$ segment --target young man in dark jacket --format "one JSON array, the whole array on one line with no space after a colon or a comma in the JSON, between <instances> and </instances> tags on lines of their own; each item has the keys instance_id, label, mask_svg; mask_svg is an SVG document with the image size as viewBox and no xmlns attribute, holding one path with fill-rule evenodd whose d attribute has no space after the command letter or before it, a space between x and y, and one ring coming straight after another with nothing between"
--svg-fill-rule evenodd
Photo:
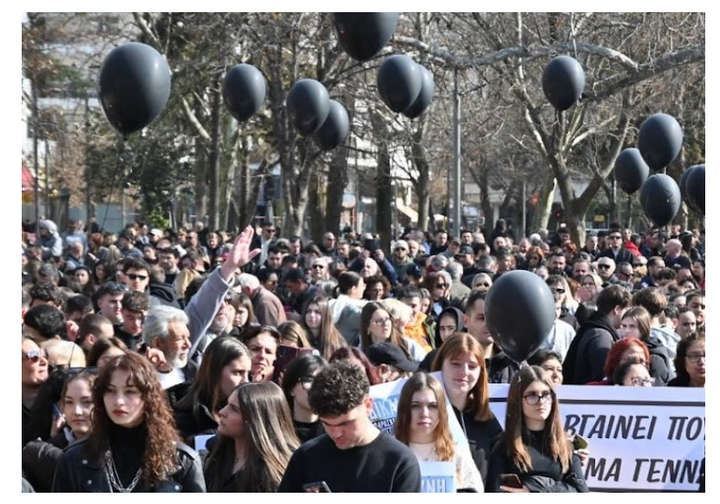
<instances>
[{"instance_id":1,"label":"young man in dark jacket","mask_svg":"<svg viewBox=\"0 0 720 504\"><path fill-rule=\"evenodd\" d=\"M564 383L581 385L593 381L601 381L604 377L604 368L607 356L613 343L621 339L616 330L620 327L623 316L631 304L631 295L624 287L612 285L602 290L598 296L597 303L597 312L593 313L579 331L571 344L563 364Z\"/></svg>"}]
</instances>

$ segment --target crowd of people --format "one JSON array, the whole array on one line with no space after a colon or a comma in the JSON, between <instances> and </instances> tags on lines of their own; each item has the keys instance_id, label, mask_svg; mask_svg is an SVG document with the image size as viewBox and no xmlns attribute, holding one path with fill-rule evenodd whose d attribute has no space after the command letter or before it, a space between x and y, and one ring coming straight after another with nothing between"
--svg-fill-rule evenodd
<instances>
[{"instance_id":1,"label":"crowd of people","mask_svg":"<svg viewBox=\"0 0 720 504\"><path fill-rule=\"evenodd\" d=\"M704 230L682 230L679 226L637 234L618 225L588 234L582 247L572 241L567 227L515 239L501 219L489 234L465 229L456 237L441 229L431 233L410 228L385 251L372 234L325 232L320 243L304 242L300 236L280 237L271 221L233 236L198 226L177 230L150 229L143 223L129 223L119 235L73 221L62 234L52 220L24 226L22 261L22 453L24 490L42 492L355 492L420 492L423 461L453 462L458 492L587 492L583 468L589 453L562 430L558 385L705 387L705 269ZM521 364L510 359L485 324L485 299L497 278L515 269L531 271L545 280L554 297L556 321L541 348ZM392 436L373 425L370 386L404 379ZM509 383L506 419L497 419L489 407L489 383ZM448 412L452 410L468 442L459 443L450 432Z\"/></svg>"}]
</instances>

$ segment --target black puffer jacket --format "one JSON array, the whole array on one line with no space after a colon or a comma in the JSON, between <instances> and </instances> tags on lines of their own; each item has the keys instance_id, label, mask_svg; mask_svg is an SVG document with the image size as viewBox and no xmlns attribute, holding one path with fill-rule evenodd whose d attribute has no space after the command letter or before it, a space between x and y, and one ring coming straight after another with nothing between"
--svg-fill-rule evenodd
<instances>
[{"instance_id":1,"label":"black puffer jacket","mask_svg":"<svg viewBox=\"0 0 720 504\"><path fill-rule=\"evenodd\" d=\"M82 440L68 447L64 452L55 475L53 486L53 492L79 492L112 493L111 487L103 461L96 458L89 457L87 453L87 440ZM141 480L133 492L163 492L167 493L188 492L205 492L206 488L200 458L196 452L183 443L177 443L176 447L180 468L167 479L162 481L151 488Z\"/></svg>"}]
</instances>

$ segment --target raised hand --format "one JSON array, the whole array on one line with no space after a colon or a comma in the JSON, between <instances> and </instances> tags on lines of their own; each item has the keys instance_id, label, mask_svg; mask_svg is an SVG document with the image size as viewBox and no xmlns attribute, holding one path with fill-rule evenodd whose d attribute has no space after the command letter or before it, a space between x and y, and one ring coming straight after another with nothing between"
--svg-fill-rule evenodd
<instances>
[{"instance_id":1,"label":"raised hand","mask_svg":"<svg viewBox=\"0 0 720 504\"><path fill-rule=\"evenodd\" d=\"M221 275L228 282L236 270L246 265L262 252L259 248L251 251L250 248L254 234L254 230L251 226L247 226L238 236L229 252L226 260L221 267Z\"/></svg>"}]
</instances>

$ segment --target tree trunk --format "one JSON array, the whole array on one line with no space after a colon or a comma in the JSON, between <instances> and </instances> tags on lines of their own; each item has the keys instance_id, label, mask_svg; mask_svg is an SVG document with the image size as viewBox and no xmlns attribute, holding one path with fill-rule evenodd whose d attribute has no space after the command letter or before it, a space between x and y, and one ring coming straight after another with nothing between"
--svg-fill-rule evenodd
<instances>
[{"instance_id":1,"label":"tree trunk","mask_svg":"<svg viewBox=\"0 0 720 504\"><path fill-rule=\"evenodd\" d=\"M207 159L204 142L198 137L195 138L195 150L196 154L195 163L195 211L196 217L202 218L207 212ZM184 219L178 222L179 227L184 225Z\"/></svg>"},{"instance_id":2,"label":"tree trunk","mask_svg":"<svg viewBox=\"0 0 720 504\"><path fill-rule=\"evenodd\" d=\"M323 197L322 193L324 176L316 171L311 174L308 195L308 225L311 239L315 243L322 243L322 236L325 231L325 217L323 214Z\"/></svg>"},{"instance_id":3,"label":"tree trunk","mask_svg":"<svg viewBox=\"0 0 720 504\"><path fill-rule=\"evenodd\" d=\"M418 173L416 188L418 199L418 228L424 231L428 229L430 187L430 171L429 164L427 160L427 153L424 144L424 135L426 127L426 121L423 116L419 121L411 136L412 146L412 158L414 166Z\"/></svg>"},{"instance_id":4,"label":"tree trunk","mask_svg":"<svg viewBox=\"0 0 720 504\"><path fill-rule=\"evenodd\" d=\"M344 144L334 151L329 168L326 198L327 203L325 219L325 230L337 233L340 231L342 211L343 194L348 182L348 155L349 151L346 145Z\"/></svg>"},{"instance_id":5,"label":"tree trunk","mask_svg":"<svg viewBox=\"0 0 720 504\"><path fill-rule=\"evenodd\" d=\"M221 112L220 85L220 74L217 74L213 80L210 92L212 94L211 107L211 142L208 156L210 181L209 182L209 227L213 230L218 229L219 225L219 210L220 206L218 189L219 185L220 165L220 116Z\"/></svg>"},{"instance_id":6,"label":"tree trunk","mask_svg":"<svg viewBox=\"0 0 720 504\"><path fill-rule=\"evenodd\" d=\"M382 117L373 111L371 111L371 119L375 135L375 141L377 149L376 198L376 230L380 237L380 244L383 249L389 250L392 236L392 228L393 218L392 201L394 197L394 188L391 175L390 156L388 145L388 139L389 133L387 125Z\"/></svg>"},{"instance_id":7,"label":"tree trunk","mask_svg":"<svg viewBox=\"0 0 720 504\"><path fill-rule=\"evenodd\" d=\"M533 233L541 229L547 229L554 199L554 195L557 183L552 171L546 170L537 204L533 217L530 231Z\"/></svg>"}]
</instances>

